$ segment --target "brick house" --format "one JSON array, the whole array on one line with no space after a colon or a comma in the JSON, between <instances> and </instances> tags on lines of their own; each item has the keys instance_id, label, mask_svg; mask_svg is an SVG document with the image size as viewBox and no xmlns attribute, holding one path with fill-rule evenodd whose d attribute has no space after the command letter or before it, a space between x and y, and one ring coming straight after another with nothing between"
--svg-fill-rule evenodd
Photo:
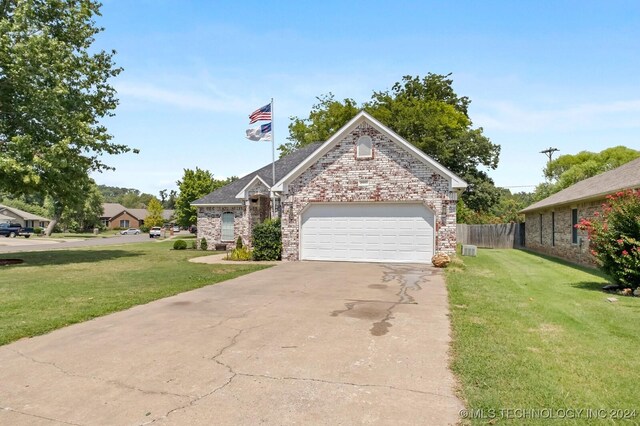
<instances>
[{"instance_id":1,"label":"brick house","mask_svg":"<svg viewBox=\"0 0 640 426\"><path fill-rule=\"evenodd\" d=\"M103 212L100 221L103 226L108 229L117 229L138 228L144 224L144 220L149 214L146 209L135 209L127 208L118 203L103 203ZM174 210L166 209L163 212L163 217L166 223L170 223L173 219Z\"/></svg>"},{"instance_id":2,"label":"brick house","mask_svg":"<svg viewBox=\"0 0 640 426\"><path fill-rule=\"evenodd\" d=\"M576 229L575 225L583 218L590 219L594 217L594 212L600 210L602 205L606 200L606 196L625 189L635 189L640 188L640 158L617 168L577 183L545 199L533 204L520 212L525 215L525 243L527 249L561 258L584 265L595 265L594 260L588 249L589 244L586 232Z\"/></svg>"},{"instance_id":3,"label":"brick house","mask_svg":"<svg viewBox=\"0 0 640 426\"><path fill-rule=\"evenodd\" d=\"M272 209L281 217L283 250L282 257L286 260L383 261L428 263L435 252L454 252L456 244L456 203L458 196L467 186L464 181L365 112L360 112L327 141L306 146L276 161L274 185L270 164L193 202L198 209L198 238L205 238L210 248L221 243L232 249L238 236L249 245L252 227L270 216Z\"/></svg>"}]
</instances>

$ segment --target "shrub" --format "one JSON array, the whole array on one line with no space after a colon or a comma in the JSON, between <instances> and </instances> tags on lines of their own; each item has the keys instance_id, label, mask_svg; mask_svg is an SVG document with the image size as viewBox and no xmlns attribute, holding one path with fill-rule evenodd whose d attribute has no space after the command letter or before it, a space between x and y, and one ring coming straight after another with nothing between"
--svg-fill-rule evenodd
<instances>
[{"instance_id":1,"label":"shrub","mask_svg":"<svg viewBox=\"0 0 640 426\"><path fill-rule=\"evenodd\" d=\"M150 229L150 226L145 225L141 225L139 228L141 232L146 233L148 233Z\"/></svg>"},{"instance_id":2,"label":"shrub","mask_svg":"<svg viewBox=\"0 0 640 426\"><path fill-rule=\"evenodd\" d=\"M590 243L591 254L595 257L599 267L618 283L625 287L634 288L640 286L640 191L627 190L607 196L607 202L602 205L602 212L595 212L593 220L582 219L577 227L588 232Z\"/></svg>"},{"instance_id":3,"label":"shrub","mask_svg":"<svg viewBox=\"0 0 640 426\"><path fill-rule=\"evenodd\" d=\"M247 248L245 247L241 247L243 248L237 248L232 251L229 256L230 261L231 260L238 261L246 261L251 260L252 256L252 252Z\"/></svg>"},{"instance_id":4,"label":"shrub","mask_svg":"<svg viewBox=\"0 0 640 426\"><path fill-rule=\"evenodd\" d=\"M35 227L34 229L34 233L35 235L39 235L43 233L43 228L41 227Z\"/></svg>"},{"instance_id":5,"label":"shrub","mask_svg":"<svg viewBox=\"0 0 640 426\"><path fill-rule=\"evenodd\" d=\"M254 227L252 235L253 249L253 260L281 260L282 245L280 219L270 220L269 219Z\"/></svg>"},{"instance_id":6,"label":"shrub","mask_svg":"<svg viewBox=\"0 0 640 426\"><path fill-rule=\"evenodd\" d=\"M200 249L204 251L206 251L208 249L208 245L207 240L203 237L200 242Z\"/></svg>"},{"instance_id":7,"label":"shrub","mask_svg":"<svg viewBox=\"0 0 640 426\"><path fill-rule=\"evenodd\" d=\"M241 236L238 236L236 243L236 248L243 248L243 241Z\"/></svg>"},{"instance_id":8,"label":"shrub","mask_svg":"<svg viewBox=\"0 0 640 426\"><path fill-rule=\"evenodd\" d=\"M179 239L174 242L173 247L174 250L184 250L187 248L187 244L186 241Z\"/></svg>"},{"instance_id":9,"label":"shrub","mask_svg":"<svg viewBox=\"0 0 640 426\"><path fill-rule=\"evenodd\" d=\"M198 241L195 240L191 241L191 248L192 250L196 250L197 248L197 242Z\"/></svg>"}]
</instances>

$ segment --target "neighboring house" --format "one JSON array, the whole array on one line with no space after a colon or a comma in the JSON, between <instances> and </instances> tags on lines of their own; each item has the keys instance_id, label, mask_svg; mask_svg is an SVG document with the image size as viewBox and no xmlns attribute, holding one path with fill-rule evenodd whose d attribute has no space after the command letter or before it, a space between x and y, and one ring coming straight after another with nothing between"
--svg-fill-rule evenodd
<instances>
[{"instance_id":1,"label":"neighboring house","mask_svg":"<svg viewBox=\"0 0 640 426\"><path fill-rule=\"evenodd\" d=\"M149 214L146 209L133 209L127 208L118 203L103 203L103 213L100 219L101 223L104 227L109 229L122 228L137 228L144 225L144 220ZM173 219L174 210L166 209L163 212L163 217L166 223L171 223Z\"/></svg>"},{"instance_id":2,"label":"neighboring house","mask_svg":"<svg viewBox=\"0 0 640 426\"><path fill-rule=\"evenodd\" d=\"M575 225L579 223L581 218L593 218L594 211L601 210L601 206L606 200L606 196L625 189L635 189L640 188L640 158L617 168L579 182L559 192L528 207L520 212L525 214L525 239L527 249L565 259L574 262L587 265L594 265L594 260L589 252L587 232L576 229Z\"/></svg>"},{"instance_id":3,"label":"neighboring house","mask_svg":"<svg viewBox=\"0 0 640 426\"><path fill-rule=\"evenodd\" d=\"M365 112L360 112L327 141L303 147L275 162L275 184L272 184L272 169L270 164L193 202L198 208L198 238L205 238L211 248L220 243L233 248L238 237L250 246L252 227L271 215L271 197L275 202L275 210L281 218L283 251L282 258L288 260L384 261L428 263L436 252L454 252L456 245L456 203L458 196L467 186L464 181Z\"/></svg>"},{"instance_id":4,"label":"neighboring house","mask_svg":"<svg viewBox=\"0 0 640 426\"><path fill-rule=\"evenodd\" d=\"M51 220L52 219L47 218L24 211L16 208L3 205L0 205L0 215L10 218L7 220L0 217L0 222L4 222L8 221L12 223L18 223L24 227L37 227L46 228Z\"/></svg>"}]
</instances>

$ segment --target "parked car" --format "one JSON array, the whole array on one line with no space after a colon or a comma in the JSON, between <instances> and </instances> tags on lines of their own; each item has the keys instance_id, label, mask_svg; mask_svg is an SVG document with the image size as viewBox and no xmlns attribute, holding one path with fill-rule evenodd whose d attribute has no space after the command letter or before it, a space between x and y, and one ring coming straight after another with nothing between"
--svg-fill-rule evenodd
<instances>
[{"instance_id":1,"label":"parked car","mask_svg":"<svg viewBox=\"0 0 640 426\"><path fill-rule=\"evenodd\" d=\"M141 232L139 229L135 228L130 228L126 230L123 230L119 233L122 235L137 235L141 233Z\"/></svg>"},{"instance_id":2,"label":"parked car","mask_svg":"<svg viewBox=\"0 0 640 426\"><path fill-rule=\"evenodd\" d=\"M195 225L191 225L189 228L189 232L193 234L197 234L197 227Z\"/></svg>"},{"instance_id":3,"label":"parked car","mask_svg":"<svg viewBox=\"0 0 640 426\"><path fill-rule=\"evenodd\" d=\"M162 233L162 228L160 227L152 227L149 232L149 237L151 238L160 237Z\"/></svg>"},{"instance_id":4,"label":"parked car","mask_svg":"<svg viewBox=\"0 0 640 426\"><path fill-rule=\"evenodd\" d=\"M180 232L180 227L178 226L173 226L172 230L174 231L172 232Z\"/></svg>"},{"instance_id":5,"label":"parked car","mask_svg":"<svg viewBox=\"0 0 640 426\"><path fill-rule=\"evenodd\" d=\"M26 228L19 224L15 223L0 223L0 236L10 237L13 238L17 236L23 236L28 239L34 232L33 228Z\"/></svg>"}]
</instances>

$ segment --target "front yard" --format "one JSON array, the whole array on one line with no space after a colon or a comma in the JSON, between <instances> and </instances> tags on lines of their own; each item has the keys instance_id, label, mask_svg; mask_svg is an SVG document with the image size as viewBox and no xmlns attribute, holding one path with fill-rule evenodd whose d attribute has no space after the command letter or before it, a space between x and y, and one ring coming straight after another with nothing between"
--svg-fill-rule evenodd
<instances>
[{"instance_id":1,"label":"front yard","mask_svg":"<svg viewBox=\"0 0 640 426\"><path fill-rule=\"evenodd\" d=\"M464 267L453 265L447 271L447 276L454 337L452 368L460 380L461 394L469 410L468 419L473 424L549 424L549 415L555 418L554 424L586 424L598 417L609 424L615 423L615 416L625 416L634 424L640 420L640 397L638 380L640 373L640 299L606 294L599 290L607 282L599 272L572 266L519 250L480 250L477 258L464 257ZM585 410L568 415L566 409ZM616 297L618 302L607 302L607 297ZM527 414L542 418L522 418Z\"/></svg>"},{"instance_id":2,"label":"front yard","mask_svg":"<svg viewBox=\"0 0 640 426\"><path fill-rule=\"evenodd\" d=\"M190 250L176 251L170 250L173 242L131 244L118 246L107 246L83 249L24 253L7 253L0 255L0 259L17 258L23 259L25 263L13 266L0 266L0 346L20 338L46 333L55 329L189 290L226 280L267 267L254 265L207 265L188 262L189 258L208 254L201 251Z\"/></svg>"}]
</instances>

